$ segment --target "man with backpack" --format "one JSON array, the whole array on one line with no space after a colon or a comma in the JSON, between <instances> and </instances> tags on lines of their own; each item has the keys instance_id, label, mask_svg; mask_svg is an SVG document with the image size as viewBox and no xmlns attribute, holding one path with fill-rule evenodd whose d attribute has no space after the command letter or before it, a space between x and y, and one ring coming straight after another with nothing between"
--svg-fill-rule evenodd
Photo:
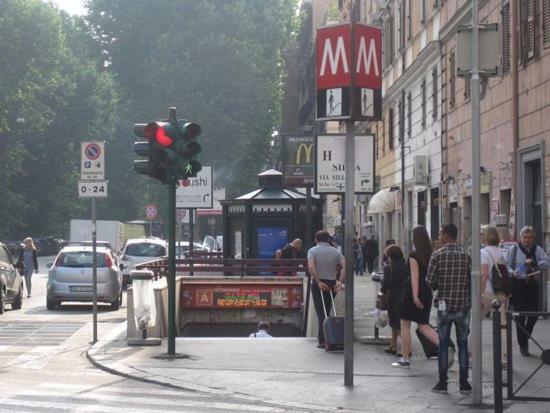
<instances>
[{"instance_id":1,"label":"man with backpack","mask_svg":"<svg viewBox=\"0 0 550 413\"><path fill-rule=\"evenodd\" d=\"M525 312L529 311L534 312L539 311L539 286L542 278L542 270L546 270L550 267L550 263L546 254L543 249L535 244L535 232L533 228L529 226L524 226L520 232L520 242L509 249L507 256L507 261L512 277L512 294L511 301L514 311L521 312ZM529 356L528 340L532 333L538 317L534 317L517 316L516 319L517 340L520 347L520 351L523 356Z\"/></svg>"}]
</instances>

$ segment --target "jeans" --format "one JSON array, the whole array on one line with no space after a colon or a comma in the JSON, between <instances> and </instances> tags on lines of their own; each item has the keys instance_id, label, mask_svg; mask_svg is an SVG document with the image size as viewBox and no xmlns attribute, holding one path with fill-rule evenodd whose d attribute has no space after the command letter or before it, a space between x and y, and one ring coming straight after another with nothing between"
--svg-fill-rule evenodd
<instances>
[{"instance_id":1,"label":"jeans","mask_svg":"<svg viewBox=\"0 0 550 413\"><path fill-rule=\"evenodd\" d=\"M470 310L453 312L447 311L438 311L437 320L439 339L438 366L439 374L439 381L443 383L447 383L448 379L447 373L448 369L448 349L450 340L452 323L455 324L458 349L460 383L464 383L468 381L468 365L469 361L468 346L468 339L470 327Z\"/></svg>"},{"instance_id":2,"label":"jeans","mask_svg":"<svg viewBox=\"0 0 550 413\"><path fill-rule=\"evenodd\" d=\"M32 281L31 281L34 270L32 267L30 268L25 267L24 270L24 274L25 286L27 291L27 295L30 295L31 293L32 285Z\"/></svg>"},{"instance_id":3,"label":"jeans","mask_svg":"<svg viewBox=\"0 0 550 413\"><path fill-rule=\"evenodd\" d=\"M360 257L355 258L355 267L354 269L355 273L360 273L358 274L362 275L364 274L364 270L363 268L364 266L363 261L364 261L363 256L358 256Z\"/></svg>"},{"instance_id":4,"label":"jeans","mask_svg":"<svg viewBox=\"0 0 550 413\"><path fill-rule=\"evenodd\" d=\"M333 297L337 294L331 291L322 291L319 287L315 281L312 281L312 296L319 323L318 340L320 344L325 344L325 338L323 328L323 324L325 319L325 311L326 312L329 316L332 308L332 300L330 296L331 293ZM333 288L336 283L336 280L320 280L324 283ZM323 310L323 300L321 297L321 292L323 295L325 306L325 310Z\"/></svg>"}]
</instances>

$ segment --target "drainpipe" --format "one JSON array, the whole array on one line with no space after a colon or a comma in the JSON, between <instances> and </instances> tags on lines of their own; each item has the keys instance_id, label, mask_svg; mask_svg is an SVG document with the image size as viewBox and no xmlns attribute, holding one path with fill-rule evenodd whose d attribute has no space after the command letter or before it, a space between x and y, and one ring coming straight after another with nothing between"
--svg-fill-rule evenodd
<instances>
[{"instance_id":1,"label":"drainpipe","mask_svg":"<svg viewBox=\"0 0 550 413\"><path fill-rule=\"evenodd\" d=\"M511 0L510 4L511 22L511 64L512 86L512 125L513 135L512 158L512 175L511 179L512 193L511 205L515 205L514 209L514 213L512 217L514 224L511 236L514 240L517 234L518 214L518 195L517 191L518 187L518 158L519 136L519 106L518 83L518 26L518 12L517 14L518 5L517 0Z\"/></svg>"}]
</instances>

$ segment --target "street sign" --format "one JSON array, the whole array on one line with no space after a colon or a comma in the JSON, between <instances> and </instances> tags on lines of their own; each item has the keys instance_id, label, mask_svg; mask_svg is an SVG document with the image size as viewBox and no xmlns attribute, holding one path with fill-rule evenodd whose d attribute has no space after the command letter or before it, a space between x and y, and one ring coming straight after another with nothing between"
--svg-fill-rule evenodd
<instances>
[{"instance_id":1,"label":"street sign","mask_svg":"<svg viewBox=\"0 0 550 413\"><path fill-rule=\"evenodd\" d=\"M81 142L81 180L94 180L101 181L105 179L105 143L101 141L97 141L93 142Z\"/></svg>"},{"instance_id":2,"label":"street sign","mask_svg":"<svg viewBox=\"0 0 550 413\"><path fill-rule=\"evenodd\" d=\"M346 186L345 170L346 166L345 157L345 145L346 135L333 134L329 135L325 134L316 136L316 160L315 189L316 193L344 193ZM360 135L355 137L355 152L356 156L355 169L355 193L374 193L374 135Z\"/></svg>"},{"instance_id":3,"label":"street sign","mask_svg":"<svg viewBox=\"0 0 550 413\"><path fill-rule=\"evenodd\" d=\"M355 23L351 24L329 26L318 29L317 36L317 65L316 69L317 91L317 120L324 120L345 119L358 121L363 120L380 120L382 104L382 38L381 29L363 24Z\"/></svg>"},{"instance_id":4,"label":"street sign","mask_svg":"<svg viewBox=\"0 0 550 413\"><path fill-rule=\"evenodd\" d=\"M108 190L107 192L108 185L108 181L78 181L78 194L79 198L103 198L108 196Z\"/></svg>"},{"instance_id":5,"label":"street sign","mask_svg":"<svg viewBox=\"0 0 550 413\"><path fill-rule=\"evenodd\" d=\"M201 171L198 172L196 178L189 178L184 180L180 180L178 188L176 190L176 208L197 208L208 209L213 208L213 170L212 166L204 166L203 164Z\"/></svg>"},{"instance_id":6,"label":"street sign","mask_svg":"<svg viewBox=\"0 0 550 413\"><path fill-rule=\"evenodd\" d=\"M285 186L300 187L312 186L314 181L314 140L313 136L299 135L283 135L283 142L282 146L283 152L283 177Z\"/></svg>"},{"instance_id":7,"label":"street sign","mask_svg":"<svg viewBox=\"0 0 550 413\"><path fill-rule=\"evenodd\" d=\"M145 206L145 213L146 217L148 220L152 220L156 218L157 216L158 211L156 206L152 204Z\"/></svg>"}]
</instances>

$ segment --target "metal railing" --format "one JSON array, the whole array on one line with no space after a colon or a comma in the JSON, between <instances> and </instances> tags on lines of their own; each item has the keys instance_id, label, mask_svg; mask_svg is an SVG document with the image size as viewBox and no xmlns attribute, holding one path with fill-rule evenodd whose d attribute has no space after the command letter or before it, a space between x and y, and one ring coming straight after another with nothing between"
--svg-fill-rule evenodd
<instances>
[{"instance_id":1,"label":"metal railing","mask_svg":"<svg viewBox=\"0 0 550 413\"><path fill-rule=\"evenodd\" d=\"M494 412L503 412L503 388L506 387L508 400L544 402L550 402L550 397L526 395L519 395L519 393L532 378L545 366L550 366L550 349L546 349L517 321L517 317L548 317L550 312L518 312L514 311L506 313L506 326L501 326L501 314L499 310L501 304L497 299L492 302L493 307L492 320L493 344L493 364L494 386ZM516 328L522 330L531 342L541 351L540 358L541 362L522 382L518 387L514 389L514 374L512 328L513 324L516 324ZM501 330L506 328L506 348L507 350L506 383L503 383L502 370L502 347Z\"/></svg>"}]
</instances>

